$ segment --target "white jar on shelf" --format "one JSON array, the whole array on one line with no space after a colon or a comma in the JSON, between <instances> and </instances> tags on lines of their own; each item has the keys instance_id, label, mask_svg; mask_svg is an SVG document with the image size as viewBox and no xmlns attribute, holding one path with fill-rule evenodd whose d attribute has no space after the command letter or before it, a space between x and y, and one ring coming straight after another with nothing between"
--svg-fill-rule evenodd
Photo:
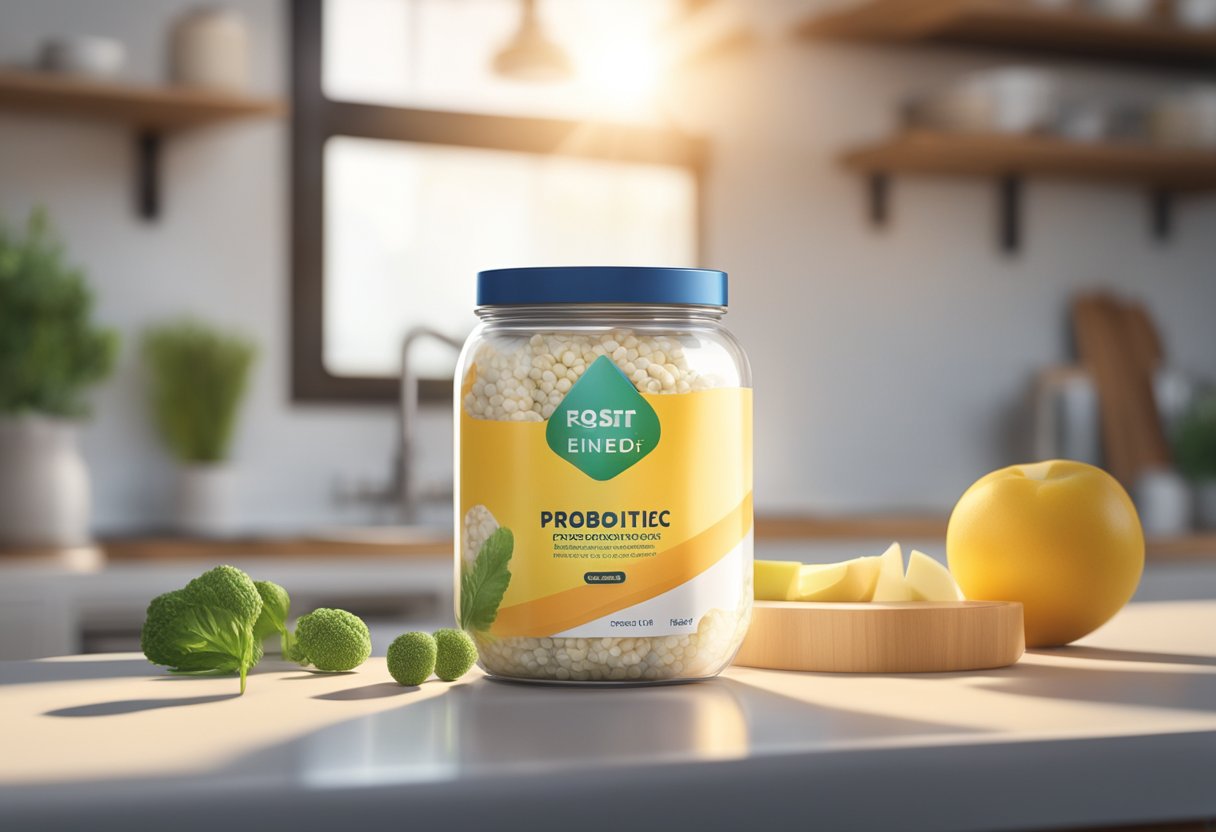
<instances>
[{"instance_id":1,"label":"white jar on shelf","mask_svg":"<svg viewBox=\"0 0 1216 832\"><path fill-rule=\"evenodd\" d=\"M207 7L188 12L174 23L171 34L170 61L171 79L174 84L239 92L247 89L249 81L249 41L248 28L243 17L235 10L218 7Z\"/></svg>"}]
</instances>

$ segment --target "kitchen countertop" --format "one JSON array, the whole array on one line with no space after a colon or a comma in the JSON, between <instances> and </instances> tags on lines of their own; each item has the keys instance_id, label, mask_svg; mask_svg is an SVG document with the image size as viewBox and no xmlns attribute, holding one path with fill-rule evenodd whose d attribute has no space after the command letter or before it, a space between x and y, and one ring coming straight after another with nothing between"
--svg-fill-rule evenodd
<instances>
[{"instance_id":1,"label":"kitchen countertop","mask_svg":"<svg viewBox=\"0 0 1216 832\"><path fill-rule=\"evenodd\" d=\"M351 609L371 620L390 622L389 637L401 622L449 617L452 575L450 554L392 556L340 553L331 547L328 555L314 554L296 557L280 550L273 556L244 551L240 542L224 541L221 550L206 552L204 543L192 544L192 554L142 560L117 560L71 569L0 557L0 660L28 659L110 649L133 649L149 598L182 585L217 562L228 562L259 578L270 578L289 588L298 609L333 606ZM1134 600L1144 602L1216 599L1216 559L1150 560ZM884 551L891 539L777 539L757 540L756 557L826 563ZM918 548L944 561L942 540L904 538L905 549ZM373 626L374 644L382 651L387 645Z\"/></svg>"},{"instance_id":2,"label":"kitchen countertop","mask_svg":"<svg viewBox=\"0 0 1216 832\"><path fill-rule=\"evenodd\" d=\"M551 688L494 682L474 672L459 683L402 688L391 682L380 657L351 674L317 674L265 661L238 699L233 678L171 677L131 653L0 663L0 829L140 828L156 820L179 830L275 825L308 830L389 823L402 828L447 822L451 828L608 829L660 824L680 829L756 828L765 815L825 829L990 829L1043 828L1216 818L1216 601L1133 604L1102 630L1069 649L1028 653L1015 667L990 672L888 676L807 675L734 667L717 680L689 685L612 690Z\"/></svg>"}]
</instances>

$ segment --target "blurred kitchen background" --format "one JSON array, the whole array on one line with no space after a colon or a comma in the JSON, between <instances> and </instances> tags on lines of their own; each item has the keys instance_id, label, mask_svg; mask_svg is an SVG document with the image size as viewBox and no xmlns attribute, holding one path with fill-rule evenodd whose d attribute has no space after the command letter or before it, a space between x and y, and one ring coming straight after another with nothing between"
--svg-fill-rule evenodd
<instances>
[{"instance_id":1,"label":"blurred kitchen background","mask_svg":"<svg viewBox=\"0 0 1216 832\"><path fill-rule=\"evenodd\" d=\"M960 493L990 468L1064 455L1107 466L1135 496L1151 538L1142 598L1216 596L1216 198L1216 0L239 0L201 8L192 0L4 0L0 7L0 659L134 647L147 599L222 561L286 585L299 609L342 605L371 619L379 650L404 622L450 618L451 348L418 327L461 341L473 324L474 274L480 268L553 264L703 265L731 273L731 326L750 352L756 391L757 555L817 560L874 553L897 538L944 557L945 518ZM410 370L402 403L402 351L407 340Z\"/></svg>"}]
</instances>

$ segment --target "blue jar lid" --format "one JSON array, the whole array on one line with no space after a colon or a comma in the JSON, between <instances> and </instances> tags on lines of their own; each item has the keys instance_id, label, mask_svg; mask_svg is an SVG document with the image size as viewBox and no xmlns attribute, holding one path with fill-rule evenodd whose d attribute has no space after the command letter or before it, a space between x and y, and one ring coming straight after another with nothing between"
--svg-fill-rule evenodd
<instances>
[{"instance_id":1,"label":"blue jar lid","mask_svg":"<svg viewBox=\"0 0 1216 832\"><path fill-rule=\"evenodd\" d=\"M477 305L610 304L663 304L726 307L728 298L727 274L723 271L690 268L589 266L585 267L550 267L498 269L478 272Z\"/></svg>"}]
</instances>

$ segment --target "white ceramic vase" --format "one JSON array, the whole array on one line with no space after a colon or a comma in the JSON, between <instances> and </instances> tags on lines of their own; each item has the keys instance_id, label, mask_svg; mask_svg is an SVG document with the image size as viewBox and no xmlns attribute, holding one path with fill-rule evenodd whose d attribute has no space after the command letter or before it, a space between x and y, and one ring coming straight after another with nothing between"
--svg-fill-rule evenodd
<instances>
[{"instance_id":1,"label":"white ceramic vase","mask_svg":"<svg viewBox=\"0 0 1216 832\"><path fill-rule=\"evenodd\" d=\"M0 417L0 547L45 549L81 547L90 543L90 489L87 470L77 444L78 426L70 421L38 415L26 415L15 417Z\"/></svg>"},{"instance_id":2,"label":"white ceramic vase","mask_svg":"<svg viewBox=\"0 0 1216 832\"><path fill-rule=\"evenodd\" d=\"M1216 529L1216 477L1197 482L1194 489L1195 515L1196 524L1202 529L1211 530Z\"/></svg>"},{"instance_id":3,"label":"white ceramic vase","mask_svg":"<svg viewBox=\"0 0 1216 832\"><path fill-rule=\"evenodd\" d=\"M176 530L192 536L209 537L231 536L236 528L234 490L235 475L233 469L224 463L183 465L178 468L175 511Z\"/></svg>"}]
</instances>

